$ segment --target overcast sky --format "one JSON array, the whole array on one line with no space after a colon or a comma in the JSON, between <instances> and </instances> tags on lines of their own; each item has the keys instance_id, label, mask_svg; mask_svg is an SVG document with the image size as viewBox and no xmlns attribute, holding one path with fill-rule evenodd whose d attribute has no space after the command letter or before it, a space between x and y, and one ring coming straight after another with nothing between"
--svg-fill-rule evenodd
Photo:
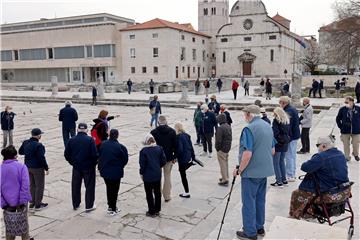
<instances>
[{"instance_id":1,"label":"overcast sky","mask_svg":"<svg viewBox=\"0 0 360 240\"><path fill-rule=\"evenodd\" d=\"M19 1L15 0L1 0L1 23L9 23L36 20L43 18L63 17L70 16L104 12L133 19L138 22L143 22L157 17L171 21L182 22L191 22L197 30L197 8L198 0L60 0L23 0ZM318 28L333 21L334 16L332 6L335 0L263 0L269 15L274 16L277 12L281 15L291 20L291 30L302 35L317 35ZM236 1L237 0L230 0L230 9Z\"/></svg>"}]
</instances>

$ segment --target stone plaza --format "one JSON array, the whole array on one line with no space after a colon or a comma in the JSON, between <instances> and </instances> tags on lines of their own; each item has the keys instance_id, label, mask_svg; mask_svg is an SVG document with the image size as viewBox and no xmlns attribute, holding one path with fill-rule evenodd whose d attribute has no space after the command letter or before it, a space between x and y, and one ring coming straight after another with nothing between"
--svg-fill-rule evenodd
<instances>
[{"instance_id":1,"label":"stone plaza","mask_svg":"<svg viewBox=\"0 0 360 240\"><path fill-rule=\"evenodd\" d=\"M14 137L16 149L22 141L30 137L30 130L35 127L40 127L45 133L41 140L46 148L46 156L51 173L46 177L44 202L49 203L49 207L42 211L31 213L29 219L31 236L37 239L163 239L216 239L230 188L218 186L217 182L220 175L216 154L211 159L199 156L203 148L194 146L196 154L206 167L195 166L189 169L188 176L191 199L182 199L177 196L183 191L177 164L172 167L172 201L162 204L161 217L151 218L145 216L147 208L143 183L139 175L139 154L144 136L150 131L149 124L150 117L147 106L101 105L93 106L75 103L74 106L78 112L80 121L92 124L92 119L96 118L100 110L107 109L111 115L120 114L120 118L111 121L111 128L119 129L119 141L127 147L129 152L129 162L125 169L125 174L120 187L118 202L120 213L114 217L109 217L106 213L107 205L104 180L97 173L96 200L97 210L86 214L83 202L79 210L74 211L71 202L71 174L72 168L66 161L63 155L64 149L61 132L61 124L58 120L58 112L63 106L64 102L37 102L34 98L50 97L50 92L21 92L4 90L1 94L1 109L10 104L16 114ZM274 219L278 216L287 218L289 209L291 192L297 188L300 182L299 180L281 189L268 186L267 195L265 227L269 234L265 239L318 239L323 238L346 239L349 221L342 222L332 227L302 220L294 224L291 220L282 220L285 225L281 226L274 225ZM311 136L311 153L316 153L315 141L320 136L328 136L335 125L335 118L343 99L314 99L313 105L322 106L321 111L315 115ZM234 122L232 126L233 142L229 160L230 172L237 163L240 133L246 124L241 110L231 110L231 106L237 103L249 104L254 102L255 97L243 98L243 90L239 92L240 99L235 102L230 91L217 94L219 102L228 104ZM168 119L169 126L174 126L175 122L182 122L194 142L195 132L192 119L196 101L203 100L203 95L196 96L190 93L189 97L190 103L184 107L173 107L169 104L163 107L163 113ZM221 239L236 239L235 231L242 228L240 185L239 177L236 181L222 232ZM354 239L359 239L359 201L359 163L353 160L348 163L349 177L355 184L352 191L353 197L351 201L355 215L355 232ZM142 92L129 95L122 93L105 95L107 99L129 99L147 102L150 96ZM176 102L182 93L159 94L160 101ZM81 99L90 99L89 93L60 92L58 97L71 99L72 94L79 94ZM301 164L310 158L310 154L297 156L297 176L304 175L299 169ZM336 126L334 131L337 141L337 148L342 149L339 131ZM276 97L266 103L264 98L260 98L265 105L278 104ZM11 96L23 96L22 101L11 100ZM302 226L304 232L295 232L295 225ZM31 101L24 101L28 97L32 97ZM272 112L267 114L272 120ZM268 183L274 180L270 177ZM84 200L84 191L81 196ZM277 228L282 229L280 234Z\"/></svg>"}]
</instances>

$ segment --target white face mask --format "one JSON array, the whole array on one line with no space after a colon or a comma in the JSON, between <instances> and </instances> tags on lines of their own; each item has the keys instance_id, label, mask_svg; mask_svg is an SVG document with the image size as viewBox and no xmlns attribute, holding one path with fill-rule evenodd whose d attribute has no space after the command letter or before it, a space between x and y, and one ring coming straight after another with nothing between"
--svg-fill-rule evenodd
<instances>
[{"instance_id":1,"label":"white face mask","mask_svg":"<svg viewBox=\"0 0 360 240\"><path fill-rule=\"evenodd\" d=\"M201 110L202 113L206 113L206 110Z\"/></svg>"},{"instance_id":2,"label":"white face mask","mask_svg":"<svg viewBox=\"0 0 360 240\"><path fill-rule=\"evenodd\" d=\"M350 109L351 108L350 104L345 104L345 107Z\"/></svg>"}]
</instances>

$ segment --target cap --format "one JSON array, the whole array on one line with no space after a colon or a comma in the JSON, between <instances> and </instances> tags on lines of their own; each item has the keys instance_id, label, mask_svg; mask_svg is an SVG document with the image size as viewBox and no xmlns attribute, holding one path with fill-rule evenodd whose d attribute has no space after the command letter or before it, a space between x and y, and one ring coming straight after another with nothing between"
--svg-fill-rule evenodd
<instances>
[{"instance_id":1,"label":"cap","mask_svg":"<svg viewBox=\"0 0 360 240\"><path fill-rule=\"evenodd\" d=\"M260 108L260 112L262 113L266 113L266 109L264 108Z\"/></svg>"},{"instance_id":2,"label":"cap","mask_svg":"<svg viewBox=\"0 0 360 240\"><path fill-rule=\"evenodd\" d=\"M39 128L35 128L31 130L31 135L34 136L38 136L42 134L44 134L44 132L42 132Z\"/></svg>"},{"instance_id":3,"label":"cap","mask_svg":"<svg viewBox=\"0 0 360 240\"><path fill-rule=\"evenodd\" d=\"M87 129L87 124L85 123L79 123L78 125L78 129L85 130Z\"/></svg>"},{"instance_id":4,"label":"cap","mask_svg":"<svg viewBox=\"0 0 360 240\"><path fill-rule=\"evenodd\" d=\"M245 107L241 110L244 112L246 112L254 114L259 114L261 113L260 108L259 106L253 105L249 105Z\"/></svg>"},{"instance_id":5,"label":"cap","mask_svg":"<svg viewBox=\"0 0 360 240\"><path fill-rule=\"evenodd\" d=\"M333 138L329 137L331 136L327 136L325 137L319 137L317 141L317 144L332 144L334 143Z\"/></svg>"}]
</instances>

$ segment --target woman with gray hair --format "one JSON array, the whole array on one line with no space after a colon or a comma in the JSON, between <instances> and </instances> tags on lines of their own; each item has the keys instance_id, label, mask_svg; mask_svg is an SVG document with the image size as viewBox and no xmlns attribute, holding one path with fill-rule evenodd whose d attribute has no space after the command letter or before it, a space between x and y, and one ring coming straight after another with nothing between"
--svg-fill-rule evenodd
<instances>
[{"instance_id":1,"label":"woman with gray hair","mask_svg":"<svg viewBox=\"0 0 360 240\"><path fill-rule=\"evenodd\" d=\"M166 159L165 154L162 148L156 144L155 138L151 134L147 134L144 140L144 146L139 155L140 174L143 181L144 181L144 185L148 207L148 211L146 212L146 216L154 217L159 216L161 209L161 182L162 172L161 168L166 164Z\"/></svg>"}]
</instances>

